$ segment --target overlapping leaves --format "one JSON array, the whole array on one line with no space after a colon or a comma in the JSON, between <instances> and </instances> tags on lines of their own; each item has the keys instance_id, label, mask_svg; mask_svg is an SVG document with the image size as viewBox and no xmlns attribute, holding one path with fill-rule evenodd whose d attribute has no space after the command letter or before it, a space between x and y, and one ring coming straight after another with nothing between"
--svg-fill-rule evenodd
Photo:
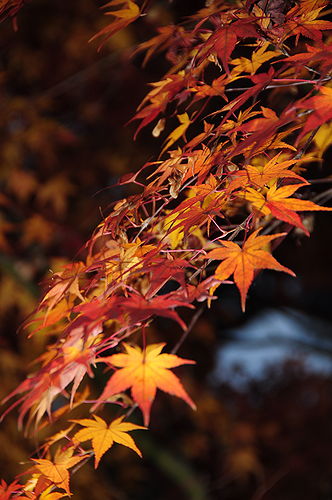
<instances>
[{"instance_id":1,"label":"overlapping leaves","mask_svg":"<svg viewBox=\"0 0 332 500\"><path fill-rule=\"evenodd\" d=\"M320 18L327 1L302 0L286 12L240 4L228 8L215 1L192 17L192 27L160 28L156 37L140 47L147 50L146 62L157 52L165 50L172 66L165 77L155 83L133 117L139 121L137 133L144 127L154 126L153 135L163 141L159 160L148 163L137 173L122 179L119 184L134 183L140 191L115 204L87 243L85 259L54 275L35 316L28 324L37 332L44 331L53 335L54 342L39 360L41 367L9 396L19 395L21 425L26 415L45 426L45 415L57 417L53 404L58 397L67 398L69 406L86 399L76 392L86 375L92 377L94 367L103 362L114 371L93 407L94 411L120 397L134 410L136 405L142 410L145 425L149 424L151 408L158 389L178 397L195 409L195 404L171 369L194 362L162 351L166 343L145 344L147 329L156 317L173 321L183 341L189 330L181 316L181 307L193 307L194 301L209 301L217 286L232 278L240 293L242 310L256 273L266 268L294 274L272 256L270 244L296 227L309 234L298 212L326 210L310 199L310 184L305 179L305 166L311 157L319 157L318 142L312 139L331 118L331 91L327 72L330 56L329 46L324 46L322 32L330 28L332 23ZM141 453L128 432L144 427L124 421L124 415L108 423L95 414L92 419L75 419L83 428L67 438L69 445L44 458L34 459L34 473L38 475L38 494L70 494L69 470L94 454L96 468L104 453L116 442ZM125 0L114 0L105 6L113 21L97 35L108 38L138 18L147 5ZM290 46L295 46L303 38L309 38L313 46L304 55L296 52L285 58ZM283 92L290 88L300 89L296 103L292 94L282 101ZM89 457L80 445L89 439L93 444ZM264 97L271 88L273 93L274 110ZM165 119L169 110L177 123L171 127ZM63 201L50 198L59 212L63 211ZM134 333L144 347L130 343ZM46 189L41 197L46 203L50 196ZM308 199L297 191L307 187ZM28 187L17 194L24 198L29 191ZM246 51L246 56L237 55L241 45ZM131 390L132 400L122 393ZM215 113L208 107L214 103ZM114 351L120 346L125 352ZM48 490L50 486L62 492Z\"/></svg>"}]
</instances>

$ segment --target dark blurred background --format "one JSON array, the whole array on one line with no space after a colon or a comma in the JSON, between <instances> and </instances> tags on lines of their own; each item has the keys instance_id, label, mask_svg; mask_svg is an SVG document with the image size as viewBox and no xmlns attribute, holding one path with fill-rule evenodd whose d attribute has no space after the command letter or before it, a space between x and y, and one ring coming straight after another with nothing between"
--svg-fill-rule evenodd
<instances>
[{"instance_id":1,"label":"dark blurred background","mask_svg":"<svg viewBox=\"0 0 332 500\"><path fill-rule=\"evenodd\" d=\"M310 239L293 232L275 253L279 261L296 272L298 278L267 271L262 272L250 290L247 314L240 312L238 293L234 286L223 287L218 301L201 316L179 354L197 360L197 366L178 371L199 409L194 413L180 400L159 394L153 408L151 431L136 436L145 458L141 460L124 447L114 447L104 458L97 472L88 464L72 478L72 490L76 499L157 500L175 499L272 500L332 500L332 353L331 220L329 215L320 214L310 221L314 228ZM96 44L87 42L107 21L99 9L102 3L91 0L72 0L68 2L33 0L25 5L18 17L18 31L14 33L10 20L1 24L0 81L0 185L0 236L1 396L8 394L26 375L31 361L41 353L48 339L37 335L28 341L18 327L35 306L41 291L40 282L53 271L75 258L110 203L130 193L130 188L111 187L121 175L134 170L158 155L163 138L156 139L151 136L152 127L142 132L136 142L132 140L134 125L125 126L148 89L147 83L161 78L168 66L162 57L156 57L142 70L142 56L128 57L132 50L155 33L155 27L192 14L203 2L156 2L149 15L113 37L98 54ZM2 424L0 432L0 476L9 481L24 469L18 462L25 462L38 444L17 431L14 413ZM178 334L171 323L161 321L150 334L157 340L165 340L174 346ZM312 177L330 176L331 150L327 150L322 164Z\"/></svg>"}]
</instances>

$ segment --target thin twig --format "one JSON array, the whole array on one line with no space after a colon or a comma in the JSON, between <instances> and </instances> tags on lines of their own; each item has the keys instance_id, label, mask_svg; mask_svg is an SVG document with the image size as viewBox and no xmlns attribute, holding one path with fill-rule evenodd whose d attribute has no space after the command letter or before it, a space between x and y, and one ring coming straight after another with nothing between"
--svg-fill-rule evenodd
<instances>
[{"instance_id":1,"label":"thin twig","mask_svg":"<svg viewBox=\"0 0 332 500\"><path fill-rule=\"evenodd\" d=\"M188 326L184 332L182 334L179 340L172 350L171 349L171 354L175 354L179 349L191 331L195 325L197 321L203 312L205 306L201 306L196 312L192 318Z\"/></svg>"}]
</instances>

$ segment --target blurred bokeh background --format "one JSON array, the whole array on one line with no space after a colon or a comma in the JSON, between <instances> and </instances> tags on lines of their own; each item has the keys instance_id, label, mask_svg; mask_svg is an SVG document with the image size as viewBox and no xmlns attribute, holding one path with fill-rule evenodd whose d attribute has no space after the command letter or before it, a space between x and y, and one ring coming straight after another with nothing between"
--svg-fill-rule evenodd
<instances>
[{"instance_id":1,"label":"blurred bokeh background","mask_svg":"<svg viewBox=\"0 0 332 500\"><path fill-rule=\"evenodd\" d=\"M310 239L293 232L277 251L277 260L297 272L297 279L264 270L250 290L247 314L241 314L237 290L231 286L223 288L218 301L202 314L179 354L197 360L197 366L178 371L197 404L199 410L194 414L181 401L159 394L153 408L151 432L140 434L137 440L145 458L141 460L124 447L114 447L105 457L97 472L88 464L73 477L72 488L76 499L157 500L175 499L272 500L332 500L332 353L331 220L329 215L319 214L312 222L314 229ZM119 177L157 156L162 140L153 138L149 128L133 141L134 125L126 126L147 90L147 83L160 78L168 67L162 57L156 57L142 70L142 56L128 57L135 47L155 33L155 27L175 21L194 12L203 2L156 2L149 15L114 37L97 53L98 44L87 42L107 21L99 8L102 3L91 0L72 0L68 2L33 0L25 5L18 17L18 31L14 31L9 20L1 24L0 115L0 319L1 323L0 364L1 396L5 396L33 369L30 363L43 351L48 339L38 334L29 341L19 327L36 304L42 292L40 283L63 264L76 258L84 244L110 203L128 194L129 188L111 187ZM0 476L9 481L25 467L21 465L39 444L17 432L15 411L0 426ZM154 326L153 337L175 345L178 333L172 324L164 320ZM330 175L331 150L327 150L319 172L312 176Z\"/></svg>"}]
</instances>

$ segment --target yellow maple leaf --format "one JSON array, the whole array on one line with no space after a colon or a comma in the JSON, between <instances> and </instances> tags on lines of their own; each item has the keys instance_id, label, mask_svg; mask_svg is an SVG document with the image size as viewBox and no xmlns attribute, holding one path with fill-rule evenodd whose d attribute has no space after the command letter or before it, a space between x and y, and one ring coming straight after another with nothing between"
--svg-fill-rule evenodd
<instances>
[{"instance_id":1,"label":"yellow maple leaf","mask_svg":"<svg viewBox=\"0 0 332 500\"><path fill-rule=\"evenodd\" d=\"M277 57L281 55L281 53L277 51L266 51L270 43L266 43L261 47L257 51L253 52L251 59L243 57L237 58L232 60L231 63L235 66L231 74L235 76L243 72L248 74L254 75L263 63L273 58Z\"/></svg>"},{"instance_id":2,"label":"yellow maple leaf","mask_svg":"<svg viewBox=\"0 0 332 500\"><path fill-rule=\"evenodd\" d=\"M171 132L165 141L165 144L162 150L161 155L173 144L185 133L191 122L188 114L186 113L182 113L184 114L177 115L177 117L180 123L180 125Z\"/></svg>"},{"instance_id":3,"label":"yellow maple leaf","mask_svg":"<svg viewBox=\"0 0 332 500\"><path fill-rule=\"evenodd\" d=\"M114 19L110 24L106 26L90 39L89 41L92 41L101 36L105 37L104 38L104 42L100 45L99 50L103 44L107 40L111 37L116 33L127 26L138 18L140 14L140 10L138 6L134 1L130 0L113 0L104 5L104 8L109 9L105 14L105 15L114 17Z\"/></svg>"},{"instance_id":4,"label":"yellow maple leaf","mask_svg":"<svg viewBox=\"0 0 332 500\"><path fill-rule=\"evenodd\" d=\"M317 158L322 159L325 152L330 146L332 143L332 122L330 123L325 123L320 126L317 132L314 137L314 142L317 147L317 148L314 153L317 155Z\"/></svg>"},{"instance_id":5,"label":"yellow maple leaf","mask_svg":"<svg viewBox=\"0 0 332 500\"><path fill-rule=\"evenodd\" d=\"M40 496L40 500L58 500L63 497L66 496L59 492L56 492L52 491L52 486L48 488L43 492L42 492Z\"/></svg>"},{"instance_id":6,"label":"yellow maple leaf","mask_svg":"<svg viewBox=\"0 0 332 500\"><path fill-rule=\"evenodd\" d=\"M173 214L171 214L166 217L164 223L164 230L168 232L167 237L170 243L172 249L174 249L183 241L184 235L184 231L183 226L178 223L177 219L179 214L176 212Z\"/></svg>"},{"instance_id":7,"label":"yellow maple leaf","mask_svg":"<svg viewBox=\"0 0 332 500\"><path fill-rule=\"evenodd\" d=\"M94 414L93 416L95 420L91 419L71 420L85 427L86 428L80 430L75 434L74 439L79 442L83 442L91 439L93 448L95 455L95 468L97 468L101 458L109 448L111 448L114 443L118 443L131 449L137 453L141 458L142 455L131 436L127 434L129 431L141 429L145 430L145 427L127 422L123 422L124 416L117 418L108 425L104 420Z\"/></svg>"},{"instance_id":8,"label":"yellow maple leaf","mask_svg":"<svg viewBox=\"0 0 332 500\"><path fill-rule=\"evenodd\" d=\"M130 19L138 16L140 11L139 12L139 7L133 1L129 0L112 0L112 1L105 5L104 7L108 7L115 8L120 5L124 6L123 7L122 9L115 10L108 12L108 14L120 19Z\"/></svg>"}]
</instances>

